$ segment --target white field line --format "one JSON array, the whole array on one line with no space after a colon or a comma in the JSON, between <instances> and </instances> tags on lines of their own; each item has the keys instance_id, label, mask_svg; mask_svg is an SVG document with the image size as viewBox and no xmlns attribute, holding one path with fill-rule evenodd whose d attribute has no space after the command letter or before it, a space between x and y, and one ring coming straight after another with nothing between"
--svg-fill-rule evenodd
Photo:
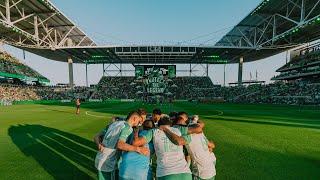
<instances>
[{"instance_id":1,"label":"white field line","mask_svg":"<svg viewBox=\"0 0 320 180\"><path fill-rule=\"evenodd\" d=\"M85 113L86 115L98 118L105 118L105 116L94 115L89 113L89 111L86 111Z\"/></svg>"}]
</instances>

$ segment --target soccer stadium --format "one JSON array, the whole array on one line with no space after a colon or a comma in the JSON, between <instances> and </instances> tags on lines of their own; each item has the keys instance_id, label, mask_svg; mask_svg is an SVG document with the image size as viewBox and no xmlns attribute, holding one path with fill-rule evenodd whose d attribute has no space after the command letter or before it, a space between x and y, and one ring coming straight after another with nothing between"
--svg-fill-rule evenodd
<instances>
[{"instance_id":1,"label":"soccer stadium","mask_svg":"<svg viewBox=\"0 0 320 180\"><path fill-rule=\"evenodd\" d=\"M124 1L28 0L0 0L0 179L63 179L178 180L182 179L191 180L205 179L218 180L320 180L320 0L250 0L241 2L236 0L214 1L145 1ZM104 31L115 35L103 35ZM92 32L98 29L100 34Z\"/></svg>"}]
</instances>

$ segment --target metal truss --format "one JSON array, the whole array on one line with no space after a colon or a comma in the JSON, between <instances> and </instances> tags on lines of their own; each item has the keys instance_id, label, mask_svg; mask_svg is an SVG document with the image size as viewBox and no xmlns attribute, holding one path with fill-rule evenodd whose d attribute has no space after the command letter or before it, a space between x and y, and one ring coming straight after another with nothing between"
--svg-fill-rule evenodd
<instances>
[{"instance_id":1,"label":"metal truss","mask_svg":"<svg viewBox=\"0 0 320 180\"><path fill-rule=\"evenodd\" d=\"M320 21L320 0L264 0L252 13L243 20L218 42L217 41L216 46L246 47L257 49L264 47L272 47L289 46L299 44L291 37L304 28L311 25L317 21Z\"/></svg>"},{"instance_id":2,"label":"metal truss","mask_svg":"<svg viewBox=\"0 0 320 180\"><path fill-rule=\"evenodd\" d=\"M123 69L123 65L122 63L118 64L114 63L110 63L106 64L104 63L102 64L103 68L103 76L118 76L122 77L123 76L125 72L136 72L133 70L127 70Z\"/></svg>"},{"instance_id":3,"label":"metal truss","mask_svg":"<svg viewBox=\"0 0 320 180\"><path fill-rule=\"evenodd\" d=\"M55 49L65 47L70 47L95 46L96 44L71 21L62 14L50 1L46 0L0 0L0 39L6 43L16 46L39 48L46 48Z\"/></svg>"},{"instance_id":4,"label":"metal truss","mask_svg":"<svg viewBox=\"0 0 320 180\"><path fill-rule=\"evenodd\" d=\"M177 73L183 73L182 77L183 76L185 76L187 72L188 73L190 77L208 77L209 75L209 64L189 64L189 68L187 68L176 70ZM199 66L200 68L200 69L198 68Z\"/></svg>"},{"instance_id":5,"label":"metal truss","mask_svg":"<svg viewBox=\"0 0 320 180\"><path fill-rule=\"evenodd\" d=\"M115 54L121 59L125 60L128 59L133 62L139 62L139 60L145 59L149 63L155 64L160 63L166 63L172 61L178 61L176 62L188 60L191 61L192 57L197 53L197 49L194 47L184 47L178 46L180 47L160 46L144 46L142 47L118 47L114 49Z\"/></svg>"}]
</instances>

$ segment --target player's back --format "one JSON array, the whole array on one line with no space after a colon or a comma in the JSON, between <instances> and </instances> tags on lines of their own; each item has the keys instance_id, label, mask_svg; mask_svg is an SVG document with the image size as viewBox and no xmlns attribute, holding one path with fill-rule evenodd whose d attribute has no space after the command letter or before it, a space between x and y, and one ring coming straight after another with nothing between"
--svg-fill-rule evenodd
<instances>
[{"instance_id":1,"label":"player's back","mask_svg":"<svg viewBox=\"0 0 320 180\"><path fill-rule=\"evenodd\" d=\"M122 158L119 168L119 176L125 179L129 179L133 177L136 179L146 180L148 176L148 172L150 168L150 156L146 156L138 153L136 152L122 152ZM143 146L149 148L150 152L150 155L154 153L154 150L152 141L147 144ZM128 144L132 144L133 138L133 134L131 134L128 138L127 142ZM139 131L139 136L144 136L147 132L147 130L141 130L143 131Z\"/></svg>"},{"instance_id":2,"label":"player's back","mask_svg":"<svg viewBox=\"0 0 320 180\"><path fill-rule=\"evenodd\" d=\"M178 146L172 143L169 138L168 138L164 132L158 129L155 129L153 135L153 141L156 154L157 158L157 176L159 177L174 174L190 173L190 170L185 159L183 151L183 146ZM181 135L180 131L176 128L170 127L170 131L180 136Z\"/></svg>"},{"instance_id":3,"label":"player's back","mask_svg":"<svg viewBox=\"0 0 320 180\"><path fill-rule=\"evenodd\" d=\"M192 161L192 165L191 167L192 173L200 177L205 179L210 178L216 175L215 166L216 158L214 154L215 153L210 152L208 146L208 141L203 132L199 134L192 134L191 137L191 142L186 146L190 155L191 155Z\"/></svg>"},{"instance_id":4,"label":"player's back","mask_svg":"<svg viewBox=\"0 0 320 180\"><path fill-rule=\"evenodd\" d=\"M102 143L103 144L105 148L104 148L103 152L98 151L98 152L95 159L95 166L98 170L102 171L109 172L113 171L115 169L119 154L117 149L116 146L120 136L121 130L127 125L125 121L118 121L113 123L108 127L108 128L103 138Z\"/></svg>"},{"instance_id":5,"label":"player's back","mask_svg":"<svg viewBox=\"0 0 320 180\"><path fill-rule=\"evenodd\" d=\"M116 147L116 143L118 142L122 127L123 129L125 125L126 127L125 121L116 121L118 122L113 122L108 128L106 133L103 139L102 143L105 147L115 149Z\"/></svg>"}]
</instances>

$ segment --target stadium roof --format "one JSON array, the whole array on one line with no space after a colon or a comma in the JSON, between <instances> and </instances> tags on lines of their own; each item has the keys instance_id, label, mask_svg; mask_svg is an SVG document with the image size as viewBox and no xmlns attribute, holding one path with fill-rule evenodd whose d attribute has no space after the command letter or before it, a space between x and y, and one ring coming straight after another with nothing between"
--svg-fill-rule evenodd
<instances>
[{"instance_id":1,"label":"stadium roof","mask_svg":"<svg viewBox=\"0 0 320 180\"><path fill-rule=\"evenodd\" d=\"M48 0L17 0L13 1L5 0L0 0L0 39L6 43L17 46L40 48L55 48L67 46L91 46L95 45L94 41L91 39L78 27Z\"/></svg>"},{"instance_id":2,"label":"stadium roof","mask_svg":"<svg viewBox=\"0 0 320 180\"><path fill-rule=\"evenodd\" d=\"M220 40L215 44L218 46L264 47L271 46L290 46L299 45L303 43L314 41L320 37L320 30L319 26L320 22L320 0L297 0L293 1L289 0L263 0L256 8Z\"/></svg>"},{"instance_id":3,"label":"stadium roof","mask_svg":"<svg viewBox=\"0 0 320 180\"><path fill-rule=\"evenodd\" d=\"M26 48L24 49L47 58L59 61L66 62L68 57L71 57L75 63L85 63L94 64L109 63L142 64L185 64L190 63L199 64L204 63L214 64L237 63L240 57L244 56L246 62L252 61L264 58L269 57L285 50L281 48L264 48L260 49L227 47L220 47L212 46L214 47L178 46L117 46L101 47L95 46L97 47L87 47L67 48L57 49L53 51L49 49L30 49Z\"/></svg>"},{"instance_id":4,"label":"stadium roof","mask_svg":"<svg viewBox=\"0 0 320 180\"><path fill-rule=\"evenodd\" d=\"M104 46L96 47L94 42L88 37L82 31L47 0L22 0L15 2L7 0L0 0L0 38L7 43L44 57L49 59L66 62L68 57L72 57L75 63L168 63L234 63L238 62L240 56L244 56L244 61L246 62L258 60L266 58L302 44L320 38L320 0L264 0L254 10L213 46L206 47L200 46L160 46L156 45L146 46Z\"/></svg>"}]
</instances>

